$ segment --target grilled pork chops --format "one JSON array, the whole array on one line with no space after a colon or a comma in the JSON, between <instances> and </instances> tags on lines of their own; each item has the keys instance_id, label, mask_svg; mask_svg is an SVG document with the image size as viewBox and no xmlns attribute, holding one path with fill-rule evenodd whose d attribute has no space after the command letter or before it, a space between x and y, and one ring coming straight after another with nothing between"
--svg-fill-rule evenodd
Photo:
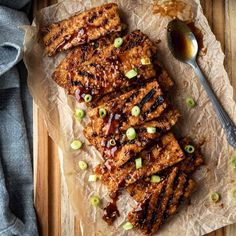
<instances>
[{"instance_id":1,"label":"grilled pork chops","mask_svg":"<svg viewBox=\"0 0 236 236\"><path fill-rule=\"evenodd\" d=\"M121 23L120 18L118 12L118 8L117 4L113 3L109 3L98 7L93 8L89 10L71 17L69 19L63 20L57 23L52 24L42 30L44 34L43 41L48 55L51 56L60 51L63 51L71 48L71 47L86 43L104 36L113 32L117 32L121 31Z\"/></svg>"},{"instance_id":2,"label":"grilled pork chops","mask_svg":"<svg viewBox=\"0 0 236 236\"><path fill-rule=\"evenodd\" d=\"M102 179L103 184L107 185L109 191L111 196L114 196L119 189L129 185L146 176L150 176L167 168L179 162L185 158L185 156L177 141L172 133L168 133L161 137L159 142L157 142L149 149L139 153L138 157L142 157L142 168L136 169L135 161L133 158L124 165L117 168L114 167L114 163L110 160L106 161L103 165L98 166L96 170L97 174L102 174L101 181Z\"/></svg>"},{"instance_id":3,"label":"grilled pork chops","mask_svg":"<svg viewBox=\"0 0 236 236\"><path fill-rule=\"evenodd\" d=\"M114 161L118 161L119 165L123 164L123 162L128 160L137 153L138 153L142 150L148 145L156 139L158 139L162 134L166 132L177 122L179 115L178 111L176 109L169 107L161 116L153 120L139 126L134 127L136 131L137 136L135 140L131 141L127 140L126 137L125 132L116 133L112 133L106 136L100 136L95 133L90 123L84 130L84 134L91 144L96 147L96 148L102 155L104 159L108 159L112 158ZM147 132L148 127L155 127L157 132L152 134ZM115 141L115 144L111 145L110 143L111 139Z\"/></svg>"},{"instance_id":4,"label":"grilled pork chops","mask_svg":"<svg viewBox=\"0 0 236 236\"><path fill-rule=\"evenodd\" d=\"M113 3L108 3L71 17L67 19L44 28L44 36L43 41L45 45L47 54L51 56L61 51L71 49L67 55L56 68L52 76L53 80L70 94L75 96L78 102L86 101L90 109L86 112L90 119L84 131L84 135L89 141L102 155L104 162L95 168L95 173L100 176L102 183L107 186L112 200L104 209L103 219L110 225L120 215L115 202L123 189L137 202L137 206L128 214L128 219L133 226L145 235L154 234L167 219L176 212L179 206L184 200L189 198L194 188L195 184L190 175L204 162L198 146L192 147L193 153L187 153L185 147L193 144L186 138L178 141L170 130L176 123L180 115L177 109L172 106L168 100L166 94L174 84L161 63L157 60L158 56L157 45L150 40L147 36L138 30L125 35L122 29L117 5ZM135 132L134 138L129 138L126 132L132 127ZM160 181L151 181L153 175L159 175ZM133 114L132 110L135 106L139 110L137 114ZM119 38L120 45L114 43Z\"/></svg>"},{"instance_id":5,"label":"grilled pork chops","mask_svg":"<svg viewBox=\"0 0 236 236\"><path fill-rule=\"evenodd\" d=\"M175 213L177 209L181 202L189 197L193 190L195 182L177 168L179 167L175 167L167 177L161 183L155 184L149 188L147 192L143 194L143 198L134 210L128 214L128 220L133 224L135 228L139 229L144 235L150 235L156 232L160 227L169 217Z\"/></svg>"},{"instance_id":6,"label":"grilled pork chops","mask_svg":"<svg viewBox=\"0 0 236 236\"><path fill-rule=\"evenodd\" d=\"M123 43L118 49L112 44L105 49L101 54L93 56L90 60L80 64L76 69L69 70L67 77L70 82L71 80L71 85L76 87L75 95L76 95L78 101L83 101L85 94L90 94L94 100L95 99L111 92L131 86L137 85L143 82L147 81L156 76L156 72L152 63L149 65L141 65L141 58L150 58L150 61L156 50L154 44L150 41L148 37L139 31L135 31L123 37ZM133 78L127 78L126 73L133 69L137 70L137 75Z\"/></svg>"},{"instance_id":7,"label":"grilled pork chops","mask_svg":"<svg viewBox=\"0 0 236 236\"><path fill-rule=\"evenodd\" d=\"M125 94L89 111L88 115L91 119L91 125L93 130L96 135L103 136L107 136L111 134L115 134L125 130L130 127L140 125L146 122L154 119L160 116L167 107L168 103L164 97L159 85L156 81L148 83L138 90L133 90ZM141 111L140 115L135 117L130 115L131 109L135 106L139 106ZM101 108L106 109L107 113L106 117L102 118L99 115L99 109Z\"/></svg>"}]
</instances>

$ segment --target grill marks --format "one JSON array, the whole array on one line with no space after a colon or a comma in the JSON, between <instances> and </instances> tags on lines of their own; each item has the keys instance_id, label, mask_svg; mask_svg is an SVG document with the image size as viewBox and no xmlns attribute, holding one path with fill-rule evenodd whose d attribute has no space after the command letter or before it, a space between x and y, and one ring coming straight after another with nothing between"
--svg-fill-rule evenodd
<instances>
[{"instance_id":1,"label":"grill marks","mask_svg":"<svg viewBox=\"0 0 236 236\"><path fill-rule=\"evenodd\" d=\"M113 47L115 38L122 36L120 19L118 13L118 8L116 4L108 3L49 26L44 29L44 42L47 54L51 56L58 52L77 46L73 51L72 49L57 67L52 76L56 83L67 90L68 94L73 94L80 103L86 94L92 95L92 101L88 105L93 108L87 113L91 121L84 130L84 135L90 142L103 156L104 162L95 168L95 173L101 177L101 182L107 186L112 200L104 209L103 219L110 225L120 214L116 204L120 192L124 189L137 201L137 206L127 215L130 222L145 235L150 235L156 232L160 227L171 215L175 214L180 204L191 195L195 184L190 176L204 161L197 145L193 154L183 154L184 146L192 143L186 138L179 141L169 131L179 118L179 112L170 105L163 92L169 91L174 84L167 72L156 57L156 47L145 34L137 30L123 37L123 44L118 48ZM131 127L135 128L137 137L133 140L129 140L126 136L126 130ZM125 77L126 72L134 68L138 69L138 75L130 79ZM153 174L158 174L161 178L160 183L151 183L150 179ZM139 116L132 116L131 111L134 106L138 106L141 111ZM99 108L106 108L107 114L105 118L99 118ZM142 168L136 169L135 160L139 156L142 160ZM142 65L141 58L148 58L153 62L149 65ZM155 127L156 131L153 135L147 132L147 127ZM115 139L115 145L111 146L108 141Z\"/></svg>"},{"instance_id":2,"label":"grill marks","mask_svg":"<svg viewBox=\"0 0 236 236\"><path fill-rule=\"evenodd\" d=\"M147 65L144 67L141 63L141 58L152 58L152 56L156 50L153 44L147 37L139 31L135 31L130 34L125 36L123 39L123 43L120 48L115 48L113 44L111 44L102 51L102 53L94 56L87 61L79 65L76 69L72 69L73 76L72 79L74 81L80 82L81 86L78 90L83 90L83 93L88 93L92 95L95 101L101 97L118 89L122 89L139 84L143 81L149 80L155 77L156 73L153 64ZM138 68L138 74L136 78L129 79L124 75L133 68ZM134 43L131 45L126 45L131 41ZM89 74L93 74L93 76L88 76Z\"/></svg>"},{"instance_id":3,"label":"grill marks","mask_svg":"<svg viewBox=\"0 0 236 236\"><path fill-rule=\"evenodd\" d=\"M159 142L155 143L155 145L142 152L137 155L142 158L142 168L136 170L134 159L130 159L127 163L121 166L120 163L120 158L116 160L109 160L102 165L97 168L97 173L102 175L102 182L107 185L111 195L115 195L119 189L134 183L141 178L150 176L163 170L179 162L185 158L185 156L180 147L177 141L172 133L168 133L161 137ZM110 168L113 170L109 172Z\"/></svg>"},{"instance_id":4,"label":"grill marks","mask_svg":"<svg viewBox=\"0 0 236 236\"><path fill-rule=\"evenodd\" d=\"M102 50L108 46L109 44L113 42L115 38L119 35L118 33L114 33L101 38L97 40L92 43L85 43L84 45L80 45L70 52L68 54L61 62L56 68L53 74L52 73L52 77L56 83L67 90L69 94L74 94L75 90L76 90L77 86L81 86L82 84L77 82L77 81L72 80L73 76L71 76L71 70L72 70L78 67L78 65L89 59L95 55L97 55L101 54Z\"/></svg>"},{"instance_id":5,"label":"grill marks","mask_svg":"<svg viewBox=\"0 0 236 236\"><path fill-rule=\"evenodd\" d=\"M189 179L185 174L178 169L176 166L167 177L161 183L157 184L150 185L150 189L146 189L143 199L139 199L139 202L137 206L133 211L128 214L128 220L145 235L150 235L156 232L160 227L169 217L175 213L182 199L188 198L190 194L193 190L194 184L193 180Z\"/></svg>"},{"instance_id":6,"label":"grill marks","mask_svg":"<svg viewBox=\"0 0 236 236\"><path fill-rule=\"evenodd\" d=\"M168 106L168 102L163 98L153 110L153 107L156 103L160 96L163 97L163 95L157 82L153 80L153 82L147 84L142 88L138 90L133 90L98 107L91 110L88 114L91 119L91 126L94 132L101 137L108 136L112 133L113 135L117 134L121 132L125 132L128 127L140 125L146 122L154 119L159 117ZM134 105L139 103L151 90L155 90L155 93L153 93L151 98L144 104L138 117L131 116L131 110ZM107 114L105 118L99 118L99 110L101 107L107 109ZM145 120L143 115L146 115Z\"/></svg>"},{"instance_id":7,"label":"grill marks","mask_svg":"<svg viewBox=\"0 0 236 236\"><path fill-rule=\"evenodd\" d=\"M152 143L154 140L159 138L162 134L166 132L177 122L179 115L178 111L170 107L159 117L151 121L146 123L139 126L135 126L135 128L137 135L136 139L131 142L126 139L125 131L117 134L112 133L111 135L103 137L97 135L93 130L89 124L85 129L84 132L85 137L89 140L92 145L96 147L105 159L111 159L117 163L113 163L119 166L123 164L127 161L133 156L138 153ZM146 132L147 127L155 127L158 131L154 134L150 134ZM110 139L116 139L116 146L110 146L109 144Z\"/></svg>"},{"instance_id":8,"label":"grill marks","mask_svg":"<svg viewBox=\"0 0 236 236\"><path fill-rule=\"evenodd\" d=\"M68 19L50 25L41 30L44 34L43 41L46 47L46 51L49 56L51 56L60 51L63 51L71 48L71 47L95 40L112 32L117 32L121 31L121 23L120 18L118 12L118 8L117 4L112 3L108 3L98 7L93 8L89 10L71 17Z\"/></svg>"}]
</instances>

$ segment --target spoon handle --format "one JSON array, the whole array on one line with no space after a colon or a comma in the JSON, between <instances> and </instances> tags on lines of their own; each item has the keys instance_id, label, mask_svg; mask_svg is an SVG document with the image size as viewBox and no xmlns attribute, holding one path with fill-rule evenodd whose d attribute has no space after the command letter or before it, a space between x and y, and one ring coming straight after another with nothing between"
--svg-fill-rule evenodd
<instances>
[{"instance_id":1,"label":"spoon handle","mask_svg":"<svg viewBox=\"0 0 236 236\"><path fill-rule=\"evenodd\" d=\"M199 78L204 88L208 95L208 96L212 103L214 108L223 128L225 131L227 139L230 145L236 148L236 127L218 100L214 92L210 86L208 82L203 74L196 61L195 61L191 63L191 65Z\"/></svg>"}]
</instances>

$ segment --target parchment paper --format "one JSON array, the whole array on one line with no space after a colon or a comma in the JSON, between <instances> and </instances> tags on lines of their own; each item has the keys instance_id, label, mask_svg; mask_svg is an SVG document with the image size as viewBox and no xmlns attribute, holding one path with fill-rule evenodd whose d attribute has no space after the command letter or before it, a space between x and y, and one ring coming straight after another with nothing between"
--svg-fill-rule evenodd
<instances>
[{"instance_id":1,"label":"parchment paper","mask_svg":"<svg viewBox=\"0 0 236 236\"><path fill-rule=\"evenodd\" d=\"M202 149L206 160L206 165L196 172L194 176L198 183L198 190L193 194L191 205L182 207L178 214L171 219L160 231L159 235L201 235L226 225L236 222L236 201L230 198L229 191L236 186L235 181L236 173L229 167L229 160L234 150L227 143L226 139L207 96L190 66L181 63L174 59L167 47L166 32L166 27L170 18L152 14L152 6L148 0L139 1L133 0L113 0L119 4L123 19L129 24L129 30L140 29L155 41L161 40L158 54L175 82L175 87L172 93L172 99L181 112L182 117L175 129L178 134L190 136L197 142L206 139ZM25 44L25 62L29 71L28 82L31 93L36 103L43 112L46 124L50 135L63 151L63 157L62 170L66 180L72 205L80 220L81 235L85 236L100 235L140 235L134 230L124 232L121 226L126 219L127 214L136 204L127 194L123 194L118 202L118 206L121 214L113 227L109 227L101 218L102 208L95 209L90 206L89 198L93 193L102 197L103 205L109 200L107 190L99 181L95 183L88 183L87 179L92 170L102 159L100 155L85 139L82 133L83 128L89 120L85 118L81 123L76 122L73 116L76 106L85 108L85 104L78 104L73 97L67 96L64 90L58 86L50 77L55 67L65 55L62 53L52 58L46 56L38 33L39 27L68 17L77 11L81 11L101 4L108 1L102 0L83 0L71 1L62 2L44 9L37 14L34 24L26 29ZM233 100L233 90L230 84L229 79L223 65L224 56L219 43L211 31L207 21L202 12L199 0L185 1L191 10L191 14L187 13L178 17L187 19L190 15L195 21L195 25L201 30L204 36L204 44L207 49L207 55L199 57L199 64L229 115L236 121L236 106ZM80 151L71 151L70 143L77 137L86 143ZM220 192L222 199L220 203L214 204L209 201L208 196L210 191ZM184 99L189 96L193 97L197 102L197 108L190 110L186 107ZM78 160L86 160L89 164L89 171L81 171L78 167Z\"/></svg>"}]
</instances>

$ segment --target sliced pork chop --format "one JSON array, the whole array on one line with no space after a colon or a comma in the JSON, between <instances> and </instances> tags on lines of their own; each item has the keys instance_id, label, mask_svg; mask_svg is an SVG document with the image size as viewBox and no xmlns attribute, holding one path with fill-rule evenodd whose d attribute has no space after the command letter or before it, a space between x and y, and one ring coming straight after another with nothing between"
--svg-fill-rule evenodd
<instances>
[{"instance_id":1,"label":"sliced pork chop","mask_svg":"<svg viewBox=\"0 0 236 236\"><path fill-rule=\"evenodd\" d=\"M43 35L43 41L46 48L46 53L51 56L58 52L70 49L71 47L86 43L104 36L113 32L120 32L122 28L120 19L118 11L118 5L114 3L109 3L98 7L93 8L89 10L75 15L69 18L56 23L54 23L42 29Z\"/></svg>"}]
</instances>

